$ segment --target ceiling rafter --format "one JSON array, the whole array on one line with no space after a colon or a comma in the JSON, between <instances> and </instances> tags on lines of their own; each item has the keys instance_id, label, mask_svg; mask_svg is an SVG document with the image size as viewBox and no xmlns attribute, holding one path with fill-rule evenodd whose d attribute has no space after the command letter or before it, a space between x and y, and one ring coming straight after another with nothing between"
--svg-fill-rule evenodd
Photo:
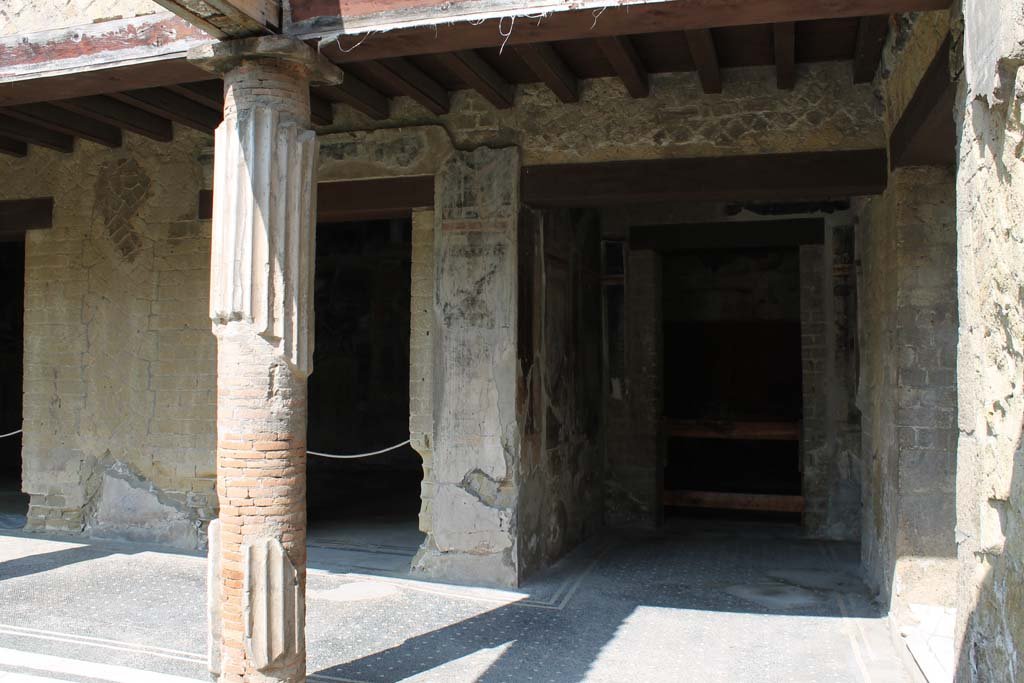
<instances>
[{"instance_id":1,"label":"ceiling rafter","mask_svg":"<svg viewBox=\"0 0 1024 683\"><path fill-rule=\"evenodd\" d=\"M650 92L649 78L646 69L628 36L616 36L597 39L598 46L625 86L628 93L635 98L647 97Z\"/></svg>"},{"instance_id":2,"label":"ceiling rafter","mask_svg":"<svg viewBox=\"0 0 1024 683\"><path fill-rule=\"evenodd\" d=\"M73 151L74 141L72 136L45 128L36 124L16 119L0 113L0 135L27 143L49 148L60 152L69 153Z\"/></svg>"},{"instance_id":3,"label":"ceiling rafter","mask_svg":"<svg viewBox=\"0 0 1024 683\"><path fill-rule=\"evenodd\" d=\"M449 96L447 90L410 61L400 58L369 62L364 65L371 75L414 100L436 115L442 115L448 113L450 106Z\"/></svg>"},{"instance_id":4,"label":"ceiling rafter","mask_svg":"<svg viewBox=\"0 0 1024 683\"><path fill-rule=\"evenodd\" d=\"M0 153L11 156L18 157L25 157L28 152L28 147L25 142L8 137L0 135Z\"/></svg>"},{"instance_id":5,"label":"ceiling rafter","mask_svg":"<svg viewBox=\"0 0 1024 683\"><path fill-rule=\"evenodd\" d=\"M880 63L883 50L889 27L889 15L862 17L859 21L856 42L856 46L853 61L854 83L866 83L872 81Z\"/></svg>"},{"instance_id":6,"label":"ceiling rafter","mask_svg":"<svg viewBox=\"0 0 1024 683\"><path fill-rule=\"evenodd\" d=\"M92 118L134 133L162 142L170 142L173 138L173 127L170 120L106 96L88 96L86 97L54 101L54 105L75 113Z\"/></svg>"},{"instance_id":7,"label":"ceiling rafter","mask_svg":"<svg viewBox=\"0 0 1024 683\"><path fill-rule=\"evenodd\" d=\"M562 102L569 103L579 102L579 83L577 77L569 68L552 46L546 43L537 43L517 46L514 51L527 65L536 76L548 86Z\"/></svg>"},{"instance_id":8,"label":"ceiling rafter","mask_svg":"<svg viewBox=\"0 0 1024 683\"><path fill-rule=\"evenodd\" d=\"M320 97L331 102L343 103L376 120L383 120L389 118L390 110L388 98L350 73L346 72L342 83L330 86L315 86L310 90Z\"/></svg>"},{"instance_id":9,"label":"ceiling rafter","mask_svg":"<svg viewBox=\"0 0 1024 683\"><path fill-rule=\"evenodd\" d=\"M48 103L33 103L8 108L2 111L7 115L13 118L49 129L56 132L88 140L111 148L120 147L122 143L121 129L88 116L72 112Z\"/></svg>"},{"instance_id":10,"label":"ceiling rafter","mask_svg":"<svg viewBox=\"0 0 1024 683\"><path fill-rule=\"evenodd\" d=\"M776 72L777 88L784 90L790 90L794 88L796 79L795 64L795 50L796 46L794 21L773 24L773 46Z\"/></svg>"},{"instance_id":11,"label":"ceiling rafter","mask_svg":"<svg viewBox=\"0 0 1024 683\"><path fill-rule=\"evenodd\" d=\"M685 30L686 38L692 58L697 70L703 91L708 94L722 93L722 79L718 56L713 37L710 29Z\"/></svg>"},{"instance_id":12,"label":"ceiling rafter","mask_svg":"<svg viewBox=\"0 0 1024 683\"><path fill-rule=\"evenodd\" d=\"M112 93L111 97L125 103L145 110L151 113L203 132L212 132L221 120L222 112L204 106L193 100L163 88L149 88L140 90L133 90L120 93Z\"/></svg>"},{"instance_id":13,"label":"ceiling rafter","mask_svg":"<svg viewBox=\"0 0 1024 683\"><path fill-rule=\"evenodd\" d=\"M476 91L498 109L506 109L513 107L515 94L515 86L507 81L474 51L467 50L439 55L441 61L464 82Z\"/></svg>"}]
</instances>

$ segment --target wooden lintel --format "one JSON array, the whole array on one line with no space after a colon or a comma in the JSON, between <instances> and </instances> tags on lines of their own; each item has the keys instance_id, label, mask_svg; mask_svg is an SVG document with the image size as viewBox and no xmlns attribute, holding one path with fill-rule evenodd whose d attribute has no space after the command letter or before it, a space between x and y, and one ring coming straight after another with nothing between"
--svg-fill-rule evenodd
<instances>
[{"instance_id":1,"label":"wooden lintel","mask_svg":"<svg viewBox=\"0 0 1024 683\"><path fill-rule=\"evenodd\" d=\"M628 36L611 36L597 39L598 44L603 54L625 86L628 93L635 98L647 97L650 92L649 80L647 71Z\"/></svg>"},{"instance_id":2,"label":"wooden lintel","mask_svg":"<svg viewBox=\"0 0 1024 683\"><path fill-rule=\"evenodd\" d=\"M550 88L561 101L567 103L579 102L579 85L576 77L550 44L542 43L527 45L522 45L515 48L517 54L530 68L533 73Z\"/></svg>"},{"instance_id":3,"label":"wooden lintel","mask_svg":"<svg viewBox=\"0 0 1024 683\"><path fill-rule=\"evenodd\" d=\"M774 23L773 30L773 44L778 88L784 90L790 90L794 88L796 79L795 66L795 22Z\"/></svg>"},{"instance_id":4,"label":"wooden lintel","mask_svg":"<svg viewBox=\"0 0 1024 683\"><path fill-rule=\"evenodd\" d=\"M800 437L800 422L772 421L720 421L665 418L662 422L662 432L667 437L705 439L773 441L798 441Z\"/></svg>"},{"instance_id":5,"label":"wooden lintel","mask_svg":"<svg viewBox=\"0 0 1024 683\"><path fill-rule=\"evenodd\" d=\"M691 507L712 509L796 513L803 512L805 504L804 497L799 495L740 493L709 491L681 490L668 491L663 492L663 504L672 507Z\"/></svg>"},{"instance_id":6,"label":"wooden lintel","mask_svg":"<svg viewBox=\"0 0 1024 683\"><path fill-rule=\"evenodd\" d=\"M66 153L73 152L73 137L63 133L57 132L39 125L10 117L0 113L0 135L27 143L45 147Z\"/></svg>"},{"instance_id":7,"label":"wooden lintel","mask_svg":"<svg viewBox=\"0 0 1024 683\"><path fill-rule=\"evenodd\" d=\"M281 6L279 0L153 0L158 4L169 10L191 24L217 38L223 39L240 38L279 32L281 27Z\"/></svg>"},{"instance_id":8,"label":"wooden lintel","mask_svg":"<svg viewBox=\"0 0 1024 683\"><path fill-rule=\"evenodd\" d=\"M317 220L324 223L395 218L408 216L413 209L434 206L434 176L406 176L389 178L330 182L319 183L317 187ZM212 217L213 196L211 190L201 190L198 199L198 219L208 219Z\"/></svg>"},{"instance_id":9,"label":"wooden lintel","mask_svg":"<svg viewBox=\"0 0 1024 683\"><path fill-rule=\"evenodd\" d=\"M854 83L867 83L872 81L880 63L883 50L889 27L889 14L863 17L859 20L853 60Z\"/></svg>"},{"instance_id":10,"label":"wooden lintel","mask_svg":"<svg viewBox=\"0 0 1024 683\"><path fill-rule=\"evenodd\" d=\"M506 109L512 107L514 102L515 86L509 83L475 52L469 50L438 55L442 62L465 83L476 91L498 109Z\"/></svg>"},{"instance_id":11,"label":"wooden lintel","mask_svg":"<svg viewBox=\"0 0 1024 683\"><path fill-rule=\"evenodd\" d=\"M955 85L952 80L949 61L950 41L947 37L932 60L890 136L891 163L893 168L918 165L931 165L948 166L956 163L956 131L953 113L955 98Z\"/></svg>"},{"instance_id":12,"label":"wooden lintel","mask_svg":"<svg viewBox=\"0 0 1024 683\"><path fill-rule=\"evenodd\" d=\"M450 104L447 91L436 81L421 70L410 61L400 58L366 63L365 67L374 77L414 100L436 115L446 114L449 110Z\"/></svg>"},{"instance_id":13,"label":"wooden lintel","mask_svg":"<svg viewBox=\"0 0 1024 683\"><path fill-rule=\"evenodd\" d=\"M0 110L1 112L13 118L32 124L36 124L54 131L75 137L79 137L111 148L120 147L122 143L122 136L120 128L79 113L72 112L48 103L33 103Z\"/></svg>"},{"instance_id":14,"label":"wooden lintel","mask_svg":"<svg viewBox=\"0 0 1024 683\"><path fill-rule=\"evenodd\" d=\"M25 142L4 136L0 136L0 154L4 154L9 156L24 157L28 154L28 147Z\"/></svg>"},{"instance_id":15,"label":"wooden lintel","mask_svg":"<svg viewBox=\"0 0 1024 683\"><path fill-rule=\"evenodd\" d=\"M794 247L806 244L822 244L824 240L824 220L818 218L750 221L730 221L707 223L690 223L669 225L635 226L630 229L629 238L630 249L637 250L673 251L693 249L721 249Z\"/></svg>"},{"instance_id":16,"label":"wooden lintel","mask_svg":"<svg viewBox=\"0 0 1024 683\"><path fill-rule=\"evenodd\" d=\"M483 3L478 0L390 0L386 3L369 0L294 0L290 1L291 32L308 39L320 38L322 52L337 63L463 50L556 41L720 27L858 17L883 14L948 9L951 0L843 0L839 2L814 2L807 0L769 0L742 2L735 0L618 0L613 5L605 0L574 2L499 0Z\"/></svg>"},{"instance_id":17,"label":"wooden lintel","mask_svg":"<svg viewBox=\"0 0 1024 683\"><path fill-rule=\"evenodd\" d=\"M0 237L21 236L26 230L47 229L52 228L52 221L54 201L52 197L39 197L30 199L8 200L0 200Z\"/></svg>"},{"instance_id":18,"label":"wooden lintel","mask_svg":"<svg viewBox=\"0 0 1024 683\"><path fill-rule=\"evenodd\" d=\"M350 73L345 71L343 81L339 84L331 86L316 86L312 88L312 92L329 101L343 103L348 105L375 120L383 120L388 118L390 114L389 100L386 96L368 85Z\"/></svg>"},{"instance_id":19,"label":"wooden lintel","mask_svg":"<svg viewBox=\"0 0 1024 683\"><path fill-rule=\"evenodd\" d=\"M117 100L203 132L212 132L218 125L222 117L222 112L205 107L192 99L182 96L163 88L150 88L110 94Z\"/></svg>"},{"instance_id":20,"label":"wooden lintel","mask_svg":"<svg viewBox=\"0 0 1024 683\"><path fill-rule=\"evenodd\" d=\"M54 101L54 105L75 113L95 119L120 128L162 142L170 142L173 138L173 127L170 120L105 96L92 96L81 98Z\"/></svg>"},{"instance_id":21,"label":"wooden lintel","mask_svg":"<svg viewBox=\"0 0 1024 683\"><path fill-rule=\"evenodd\" d=\"M887 184L887 163L885 149L846 151L608 162L585 164L564 164L524 167L521 190L524 203L540 206L594 207L648 201L778 201L842 199L854 196L880 194Z\"/></svg>"},{"instance_id":22,"label":"wooden lintel","mask_svg":"<svg viewBox=\"0 0 1024 683\"><path fill-rule=\"evenodd\" d=\"M687 30L685 34L691 55L699 76L703 91L709 94L722 93L722 81L717 52L710 29L698 29L696 30Z\"/></svg>"}]
</instances>

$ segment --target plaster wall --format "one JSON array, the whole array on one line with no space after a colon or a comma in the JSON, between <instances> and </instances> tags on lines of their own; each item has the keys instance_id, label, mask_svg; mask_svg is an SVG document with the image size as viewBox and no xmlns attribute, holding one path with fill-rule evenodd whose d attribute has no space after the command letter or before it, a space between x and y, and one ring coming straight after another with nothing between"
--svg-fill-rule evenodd
<instances>
[{"instance_id":1,"label":"plaster wall","mask_svg":"<svg viewBox=\"0 0 1024 683\"><path fill-rule=\"evenodd\" d=\"M205 526L216 515L214 456L215 349L207 314L209 271L209 224L196 220L194 197L202 182L200 151L210 139L181 130L174 145L157 144L127 133L124 146L114 150L79 141L73 154L63 155L34 147L25 159L0 159L0 195L3 199L54 196L53 229L28 232L25 247L25 309L23 490L31 495L28 528L161 542L181 547L197 547L205 543Z\"/></svg>"},{"instance_id":2,"label":"plaster wall","mask_svg":"<svg viewBox=\"0 0 1024 683\"><path fill-rule=\"evenodd\" d=\"M956 481L956 537L959 568L957 587L957 679L961 681L1020 680L1024 675L1024 456L1021 431L1024 420L1024 350L1024 273L1020 267L1024 260L1024 116L1024 7L1020 3L965 0L956 13L953 70L959 77L955 111L959 133L959 162L956 180L958 292L960 334L957 358L959 433Z\"/></svg>"}]
</instances>

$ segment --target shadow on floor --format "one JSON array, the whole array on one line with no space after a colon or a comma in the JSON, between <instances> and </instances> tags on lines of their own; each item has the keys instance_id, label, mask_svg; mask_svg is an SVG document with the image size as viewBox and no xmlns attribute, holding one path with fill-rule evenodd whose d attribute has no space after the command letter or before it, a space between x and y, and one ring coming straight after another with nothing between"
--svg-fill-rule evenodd
<instances>
[{"instance_id":1,"label":"shadow on floor","mask_svg":"<svg viewBox=\"0 0 1024 683\"><path fill-rule=\"evenodd\" d=\"M620 536L601 549L574 554L522 588L523 593L552 593L550 575L564 576L573 599L563 608L537 610L513 603L409 639L399 645L318 672L314 675L352 680L397 681L430 672L443 677L428 680L520 681L527 680L577 681L585 678L609 643L618 638L637 639L639 644L665 640L664 648L673 648L671 634L679 635L678 645L692 637L685 612L723 615L788 616L834 619L882 617L859 577L859 552L856 546L803 539L793 527L692 521L674 524L661 533ZM469 679L458 675L458 660L482 655L494 658L481 676L479 666ZM709 620L731 624L736 620L727 616ZM808 657L813 657L814 638L808 638ZM455 662L456 672L432 672L439 667L451 668Z\"/></svg>"}]
</instances>

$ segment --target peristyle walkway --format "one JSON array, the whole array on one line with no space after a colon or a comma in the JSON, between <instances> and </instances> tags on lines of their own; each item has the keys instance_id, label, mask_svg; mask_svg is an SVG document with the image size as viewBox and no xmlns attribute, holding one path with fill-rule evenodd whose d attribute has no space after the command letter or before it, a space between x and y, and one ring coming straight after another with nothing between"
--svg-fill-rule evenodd
<instances>
[{"instance_id":1,"label":"peristyle walkway","mask_svg":"<svg viewBox=\"0 0 1024 683\"><path fill-rule=\"evenodd\" d=\"M806 540L786 526L693 521L656 534L608 537L589 544L517 592L465 587L415 580L400 572L410 550L399 544L360 547L339 544L311 548L307 629L310 681L465 681L636 682L841 681L883 683L914 681L893 645L888 628L857 578L857 547ZM205 558L123 543L42 538L11 531L0 534L0 682L49 680L175 683L206 679Z\"/></svg>"}]
</instances>

